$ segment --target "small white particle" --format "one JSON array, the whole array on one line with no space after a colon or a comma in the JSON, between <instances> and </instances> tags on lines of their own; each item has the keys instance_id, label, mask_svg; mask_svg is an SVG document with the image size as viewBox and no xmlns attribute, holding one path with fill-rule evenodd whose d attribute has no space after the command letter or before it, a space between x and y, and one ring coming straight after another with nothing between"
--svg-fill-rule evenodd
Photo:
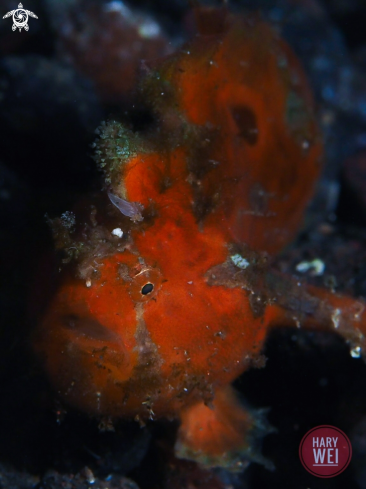
<instances>
[{"instance_id":1,"label":"small white particle","mask_svg":"<svg viewBox=\"0 0 366 489\"><path fill-rule=\"evenodd\" d=\"M305 273L308 272L313 276L319 276L323 275L325 268L325 266L324 262L320 259L314 259L310 261L303 261L297 264L296 266L296 270L301 273Z\"/></svg>"},{"instance_id":2,"label":"small white particle","mask_svg":"<svg viewBox=\"0 0 366 489\"><path fill-rule=\"evenodd\" d=\"M92 283L90 279L86 280L86 287L89 287L87 288L91 287Z\"/></svg>"},{"instance_id":3,"label":"small white particle","mask_svg":"<svg viewBox=\"0 0 366 489\"><path fill-rule=\"evenodd\" d=\"M112 232L112 234L120 238L122 238L123 234L123 232L121 228L115 228Z\"/></svg>"},{"instance_id":4,"label":"small white particle","mask_svg":"<svg viewBox=\"0 0 366 489\"><path fill-rule=\"evenodd\" d=\"M230 257L231 261L233 262L235 266L244 270L245 269L250 265L250 262L244 258L240 255L239 254L235 254Z\"/></svg>"},{"instance_id":5,"label":"small white particle","mask_svg":"<svg viewBox=\"0 0 366 489\"><path fill-rule=\"evenodd\" d=\"M361 348L360 346L356 346L350 350L351 357L354 358L360 358L361 356Z\"/></svg>"},{"instance_id":6,"label":"small white particle","mask_svg":"<svg viewBox=\"0 0 366 489\"><path fill-rule=\"evenodd\" d=\"M338 329L340 322L341 314L341 310L337 308L338 309L335 309L331 316L332 321L335 329Z\"/></svg>"}]
</instances>

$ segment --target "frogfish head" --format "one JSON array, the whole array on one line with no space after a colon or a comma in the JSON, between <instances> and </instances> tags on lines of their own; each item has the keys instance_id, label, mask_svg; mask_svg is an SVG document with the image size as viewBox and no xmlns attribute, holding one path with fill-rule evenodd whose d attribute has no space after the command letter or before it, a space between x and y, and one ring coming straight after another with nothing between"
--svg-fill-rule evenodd
<instances>
[{"instance_id":1,"label":"frogfish head","mask_svg":"<svg viewBox=\"0 0 366 489\"><path fill-rule=\"evenodd\" d=\"M96 225L84 239L83 251L73 265L69 263L61 274L59 288L50 302L36 331L34 345L57 392L67 403L91 414L144 419L159 416L174 416L185 406L203 399L209 403L216 388L233 380L243 369L249 358L259 352L264 332L262 327L246 328L244 324L252 325L254 318L247 299L248 292L218 283L213 284L207 272L226 260L229 252L227 244L220 234L202 231L191 212L185 214L183 210L170 219L161 212L153 224L146 225L150 215L144 214L145 220L132 225L122 219L121 228L130 229L122 238L112 234L114 224L109 229ZM112 214L117 211L110 202L107 207Z\"/></svg>"}]
</instances>

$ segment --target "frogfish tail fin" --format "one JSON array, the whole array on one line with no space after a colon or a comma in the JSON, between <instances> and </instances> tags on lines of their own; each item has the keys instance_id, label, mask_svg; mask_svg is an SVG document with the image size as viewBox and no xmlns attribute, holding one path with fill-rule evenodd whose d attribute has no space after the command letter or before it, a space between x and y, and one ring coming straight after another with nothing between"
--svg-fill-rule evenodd
<instances>
[{"instance_id":1,"label":"frogfish tail fin","mask_svg":"<svg viewBox=\"0 0 366 489\"><path fill-rule=\"evenodd\" d=\"M228 386L217 391L212 405L208 406L202 402L185 409L181 414L181 423L175 448L177 457L196 461L206 467L221 467L233 471L241 471L253 461L263 464L269 469L273 469L273 464L261 455L260 448L262 438L267 434L274 431L266 419L264 410L251 410L242 405L232 387Z\"/></svg>"}]
</instances>

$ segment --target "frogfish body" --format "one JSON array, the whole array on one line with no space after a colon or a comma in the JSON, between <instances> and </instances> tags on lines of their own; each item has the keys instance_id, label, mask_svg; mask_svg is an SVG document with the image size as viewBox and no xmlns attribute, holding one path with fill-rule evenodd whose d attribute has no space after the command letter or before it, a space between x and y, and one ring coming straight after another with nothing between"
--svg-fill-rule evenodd
<instances>
[{"instance_id":1,"label":"frogfish body","mask_svg":"<svg viewBox=\"0 0 366 489\"><path fill-rule=\"evenodd\" d=\"M215 23L174 54L160 61L141 82L141 95L156 116L153 127L136 134L114 120L101 126L95 155L105 174L105 191L76 209L76 226L61 219L52 222L57 244L67 252L58 288L40 320L33 343L57 392L67 403L93 415L145 419L165 417L181 419L176 449L178 455L211 466L242 467L244 459L261 459L252 449L251 439L263 420L240 404L230 384L246 369L261 362L262 345L270 328L283 325L335 330L353 344L363 346L366 321L363 302L302 285L270 270L269 255L277 253L295 237L321 168L322 147L309 88L297 59L272 28L255 17L242 18L225 15L225 21Z\"/></svg>"}]
</instances>

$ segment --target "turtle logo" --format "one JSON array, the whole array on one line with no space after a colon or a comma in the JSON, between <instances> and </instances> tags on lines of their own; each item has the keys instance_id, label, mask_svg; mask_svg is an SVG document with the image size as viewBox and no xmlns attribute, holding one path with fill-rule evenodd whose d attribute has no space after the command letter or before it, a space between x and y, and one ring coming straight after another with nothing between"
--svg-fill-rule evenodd
<instances>
[{"instance_id":1,"label":"turtle logo","mask_svg":"<svg viewBox=\"0 0 366 489\"><path fill-rule=\"evenodd\" d=\"M39 18L32 12L28 10L23 9L23 5L19 2L18 9L10 11L3 16L3 20L11 16L13 17L13 21L12 30L15 31L18 27L20 32L21 31L23 27L25 31L29 30L28 22L28 18L29 16L37 19Z\"/></svg>"}]
</instances>

